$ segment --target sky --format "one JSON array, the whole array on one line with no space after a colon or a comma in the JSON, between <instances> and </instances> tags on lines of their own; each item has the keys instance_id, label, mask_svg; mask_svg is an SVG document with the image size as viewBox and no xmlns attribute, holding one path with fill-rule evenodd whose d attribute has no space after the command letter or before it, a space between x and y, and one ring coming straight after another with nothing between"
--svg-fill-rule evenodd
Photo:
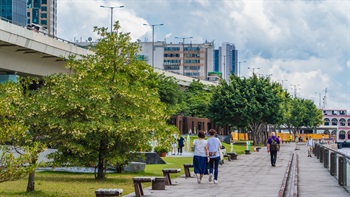
<instances>
[{"instance_id":1,"label":"sky","mask_svg":"<svg viewBox=\"0 0 350 197\"><path fill-rule=\"evenodd\" d=\"M200 43L207 41L214 41L216 49L224 42L234 43L238 52L238 58L241 63L240 70L241 76L248 77L252 75L252 71L263 76L270 76L271 80L281 83L288 92L300 98L313 100L317 107L324 107L328 109L346 109L350 115L350 0L221 0L104 0L58 0L58 37L71 41L85 41L91 36L95 41L98 37L93 31L94 26L110 28L111 18L111 8L100 8L100 5L118 7L113 9L113 21L119 20L122 32L130 32L131 40L152 41L152 27L143 25L165 24L161 26L155 26L155 41L182 42L182 40L174 37L193 37L185 42Z\"/></svg>"}]
</instances>

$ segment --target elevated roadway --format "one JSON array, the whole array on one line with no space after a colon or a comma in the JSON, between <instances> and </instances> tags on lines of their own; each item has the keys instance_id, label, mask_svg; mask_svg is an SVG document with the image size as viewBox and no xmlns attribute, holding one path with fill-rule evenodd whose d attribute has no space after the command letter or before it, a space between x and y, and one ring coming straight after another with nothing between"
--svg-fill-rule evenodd
<instances>
[{"instance_id":1,"label":"elevated roadway","mask_svg":"<svg viewBox=\"0 0 350 197\"><path fill-rule=\"evenodd\" d=\"M65 62L62 57L66 58L72 55L76 55L78 59L83 55L94 54L94 52L83 48L73 43L61 39L53 38L47 35L30 30L24 27L18 26L2 20L0 20L0 74L16 74L24 76L28 75L45 76L55 73L67 73L70 71L65 68ZM172 76L176 78L181 86L187 86L195 79L193 78L184 76L162 70L156 69L156 72L163 73L167 76ZM215 83L203 80L200 81L206 85L215 85Z\"/></svg>"}]
</instances>

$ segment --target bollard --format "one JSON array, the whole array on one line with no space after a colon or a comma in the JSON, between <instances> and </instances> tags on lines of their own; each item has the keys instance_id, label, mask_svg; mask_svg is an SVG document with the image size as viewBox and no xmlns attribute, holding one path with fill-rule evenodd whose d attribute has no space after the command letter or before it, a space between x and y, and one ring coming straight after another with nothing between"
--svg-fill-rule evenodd
<instances>
[{"instance_id":1,"label":"bollard","mask_svg":"<svg viewBox=\"0 0 350 197\"><path fill-rule=\"evenodd\" d=\"M343 162L346 162L343 156L340 156L338 159L339 163L338 161L338 183L340 186L344 186L345 185L346 171L346 163Z\"/></svg>"},{"instance_id":2,"label":"bollard","mask_svg":"<svg viewBox=\"0 0 350 197\"><path fill-rule=\"evenodd\" d=\"M320 147L320 154L319 152L320 163L323 163L324 149L324 147Z\"/></svg>"},{"instance_id":3,"label":"bollard","mask_svg":"<svg viewBox=\"0 0 350 197\"><path fill-rule=\"evenodd\" d=\"M332 152L331 151L330 167L330 172L331 176L335 176L336 172L336 153Z\"/></svg>"},{"instance_id":4,"label":"bollard","mask_svg":"<svg viewBox=\"0 0 350 197\"><path fill-rule=\"evenodd\" d=\"M324 167L327 168L328 168L329 164L329 150L327 149L325 150L324 151Z\"/></svg>"}]
</instances>

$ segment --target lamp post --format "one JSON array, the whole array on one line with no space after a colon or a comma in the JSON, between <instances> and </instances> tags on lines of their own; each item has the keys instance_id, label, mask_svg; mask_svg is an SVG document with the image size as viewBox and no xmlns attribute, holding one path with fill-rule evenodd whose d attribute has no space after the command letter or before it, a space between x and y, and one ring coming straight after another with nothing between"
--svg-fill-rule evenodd
<instances>
[{"instance_id":1,"label":"lamp post","mask_svg":"<svg viewBox=\"0 0 350 197\"><path fill-rule=\"evenodd\" d=\"M111 11L111 25L110 29L111 27L110 31L112 34L113 26L113 9L116 8L122 8L125 6L108 6L100 5L101 8L109 8Z\"/></svg>"},{"instance_id":2,"label":"lamp post","mask_svg":"<svg viewBox=\"0 0 350 197\"><path fill-rule=\"evenodd\" d=\"M314 93L319 95L319 107L321 110L321 93L317 92Z\"/></svg>"},{"instance_id":3,"label":"lamp post","mask_svg":"<svg viewBox=\"0 0 350 197\"><path fill-rule=\"evenodd\" d=\"M152 66L154 69L154 27L157 26L162 26L165 24L142 24L145 26L151 26L152 28Z\"/></svg>"},{"instance_id":4,"label":"lamp post","mask_svg":"<svg viewBox=\"0 0 350 197\"><path fill-rule=\"evenodd\" d=\"M240 74L241 66L240 68L241 64L241 63L245 63L247 61L241 61L243 62L239 61L238 64L239 62L238 71L238 75L240 78Z\"/></svg>"},{"instance_id":5,"label":"lamp post","mask_svg":"<svg viewBox=\"0 0 350 197\"><path fill-rule=\"evenodd\" d=\"M254 74L255 69L261 69L258 67L259 68L252 67L248 67L248 69L252 69L253 76Z\"/></svg>"},{"instance_id":6,"label":"lamp post","mask_svg":"<svg viewBox=\"0 0 350 197\"><path fill-rule=\"evenodd\" d=\"M294 98L296 98L297 92L297 86L300 87L300 84L294 84L289 86L292 86L292 89L294 86Z\"/></svg>"},{"instance_id":7,"label":"lamp post","mask_svg":"<svg viewBox=\"0 0 350 197\"><path fill-rule=\"evenodd\" d=\"M184 68L185 64L185 39L190 39L194 37L174 37L177 39L182 39L183 40L182 44L183 48L183 76L185 73L185 66Z\"/></svg>"},{"instance_id":8,"label":"lamp post","mask_svg":"<svg viewBox=\"0 0 350 197\"><path fill-rule=\"evenodd\" d=\"M289 81L287 80L278 80L281 81L281 84L283 90L283 82L285 81Z\"/></svg>"}]
</instances>

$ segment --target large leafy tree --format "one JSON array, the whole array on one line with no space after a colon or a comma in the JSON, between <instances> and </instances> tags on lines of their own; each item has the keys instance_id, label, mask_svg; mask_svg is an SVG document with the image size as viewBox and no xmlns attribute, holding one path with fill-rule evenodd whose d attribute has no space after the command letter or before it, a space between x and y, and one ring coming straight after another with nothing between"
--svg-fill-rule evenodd
<instances>
[{"instance_id":1,"label":"large leafy tree","mask_svg":"<svg viewBox=\"0 0 350 197\"><path fill-rule=\"evenodd\" d=\"M182 109L182 114L186 116L198 117L202 117L203 118L207 117L208 111L208 106L212 95L211 88L213 87L209 87L205 85L198 80L193 80L189 87L185 90L184 95L184 101Z\"/></svg>"},{"instance_id":2,"label":"large leafy tree","mask_svg":"<svg viewBox=\"0 0 350 197\"><path fill-rule=\"evenodd\" d=\"M32 162L37 159L39 153L42 149L41 143L33 141L30 136L30 128L26 123L27 112L33 110L28 107L28 102L29 92L26 90L28 83L10 82L0 84L0 146L0 182L16 180L34 172L36 166L36 162Z\"/></svg>"},{"instance_id":3,"label":"large leafy tree","mask_svg":"<svg viewBox=\"0 0 350 197\"><path fill-rule=\"evenodd\" d=\"M301 128L304 127L310 128L314 128L321 124L322 122L322 111L316 107L316 106L311 100L299 98L294 98L289 100L289 106L285 122L285 123L289 129L290 128L294 134L298 134Z\"/></svg>"},{"instance_id":4,"label":"large leafy tree","mask_svg":"<svg viewBox=\"0 0 350 197\"><path fill-rule=\"evenodd\" d=\"M166 104L167 108L167 110L169 110L172 115L176 115L177 114L181 111L183 99L184 99L184 92L181 88L176 79L177 78L172 77L168 77L163 74L159 76L159 80L158 91L160 98L161 101Z\"/></svg>"},{"instance_id":5,"label":"large leafy tree","mask_svg":"<svg viewBox=\"0 0 350 197\"><path fill-rule=\"evenodd\" d=\"M285 94L281 87L276 83L271 82L269 78L259 77L254 74L252 77L242 79L234 75L230 75L230 82L221 81L220 86L217 87L213 93L213 96L209 106L210 113L209 116L214 122L224 125L236 126L240 128L248 127L251 131L254 143L261 143L266 140L261 137L259 137L264 130L263 127L268 124L276 124L282 121L283 110L282 106L285 96Z\"/></svg>"},{"instance_id":6,"label":"large leafy tree","mask_svg":"<svg viewBox=\"0 0 350 197\"><path fill-rule=\"evenodd\" d=\"M116 22L114 32L109 33L105 28L95 28L95 31L102 37L95 48L96 54L85 56L79 60L71 58L66 66L72 70L71 75L54 75L44 78L45 83L38 96L46 102L45 110L41 111L49 130L49 138L52 146L58 148L58 152L52 155L57 165L64 163L80 166L86 166L97 165L98 172L96 178L101 179L105 178L105 170L107 165L123 165L133 158L134 152L139 150L140 146L148 142L151 135L161 141L165 141L171 137L167 136L176 128L166 124L169 114L165 104L161 102L157 91L158 83L155 79L157 75L151 67L137 57L138 44L130 42L130 37L128 33L119 32L119 23Z\"/></svg>"}]
</instances>

